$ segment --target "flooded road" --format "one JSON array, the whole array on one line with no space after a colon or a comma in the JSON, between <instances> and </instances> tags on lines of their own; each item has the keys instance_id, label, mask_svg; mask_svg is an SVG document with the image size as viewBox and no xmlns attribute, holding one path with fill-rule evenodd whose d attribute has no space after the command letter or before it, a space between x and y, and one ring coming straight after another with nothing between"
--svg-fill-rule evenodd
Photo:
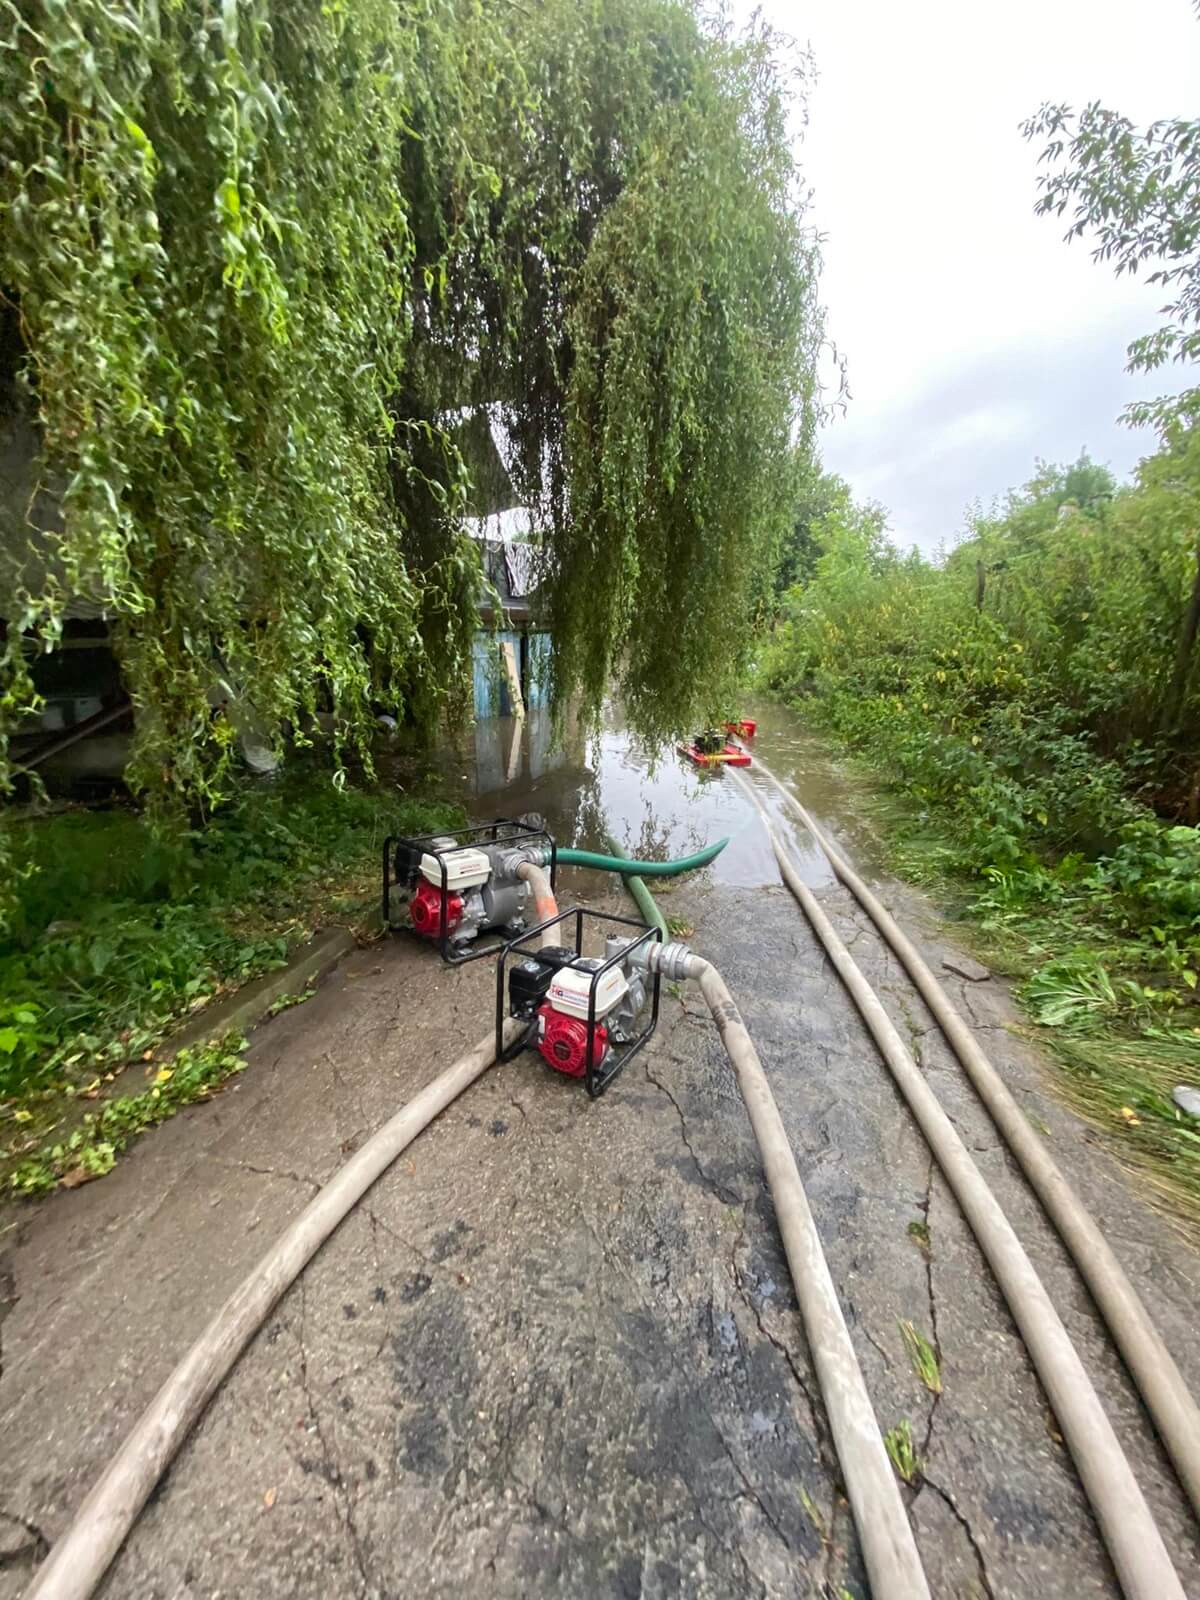
<instances>
[{"instance_id":1,"label":"flooded road","mask_svg":"<svg viewBox=\"0 0 1200 1600\"><path fill-rule=\"evenodd\" d=\"M711 869L717 882L735 887L754 887L780 881L771 847L755 812L717 772L702 772L672 747L649 751L628 731L618 709L609 707L600 731L589 737L570 729L556 747L546 712L534 712L526 719L480 719L446 758L442 774L474 820L538 811L560 845L606 852L608 834L637 858L658 860L683 857L724 836L731 841ZM793 712L777 706L755 705L745 710L760 722L753 746L785 781L795 779L818 816L836 812L837 779ZM833 882L830 867L804 830L795 828L774 791L757 779L752 767L745 775L755 784L789 842L805 880L815 889ZM582 894L603 887L606 875L580 873L574 881Z\"/></svg>"}]
</instances>

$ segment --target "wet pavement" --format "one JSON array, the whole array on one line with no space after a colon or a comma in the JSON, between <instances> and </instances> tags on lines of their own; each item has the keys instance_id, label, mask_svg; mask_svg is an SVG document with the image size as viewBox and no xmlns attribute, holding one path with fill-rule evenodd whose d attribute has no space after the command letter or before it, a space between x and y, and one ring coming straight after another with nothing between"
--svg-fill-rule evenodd
<instances>
[{"instance_id":1,"label":"wet pavement","mask_svg":"<svg viewBox=\"0 0 1200 1600\"><path fill-rule=\"evenodd\" d=\"M667 993L655 1041L598 1103L529 1054L490 1072L397 1161L285 1297L175 1462L101 1591L108 1597L593 1597L866 1596L865 1584L758 1159L733 1078L697 992ZM602 848L606 826L631 850L676 854L727 832L733 841L714 868L668 890L661 903L728 978L774 1086L883 1427L908 1421L924 1468L905 1494L936 1597L1115 1596L1116 1585L1046 1403L987 1269L854 1013L779 877L749 810L723 785L661 760L651 774L615 725L597 749L519 750L510 790L482 751L475 814L542 809L563 842ZM429 951L401 938L357 952L303 1005L257 1030L247 1070L226 1093L157 1130L104 1181L29 1209L0 1246L0 1600L10 1600L189 1340L288 1218L386 1116L488 1028L494 993L490 962L446 971ZM1085 1294L923 1008L843 892L810 860L822 901L918 1055L1029 1248L1099 1387L1194 1596L1198 1533ZM1195 1388L1198 1262L1048 1090L1042 1067L1005 1028L1012 1014L1002 984L945 979L1111 1240ZM759 732L766 759L829 819L843 781L783 713ZM909 890L886 884L887 899L936 967L950 946L934 911ZM899 1321L912 1321L938 1352L943 1389L930 1394L907 1361ZM626 911L610 879L563 871L560 902L583 896ZM512 729L479 730L507 762ZM861 865L865 837L840 835Z\"/></svg>"}]
</instances>

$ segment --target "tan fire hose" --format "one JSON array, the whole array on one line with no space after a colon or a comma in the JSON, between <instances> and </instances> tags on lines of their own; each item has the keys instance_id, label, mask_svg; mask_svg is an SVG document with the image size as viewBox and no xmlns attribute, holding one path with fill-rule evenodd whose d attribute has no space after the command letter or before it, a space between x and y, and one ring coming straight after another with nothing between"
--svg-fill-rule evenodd
<instances>
[{"instance_id":1,"label":"tan fire hose","mask_svg":"<svg viewBox=\"0 0 1200 1600\"><path fill-rule=\"evenodd\" d=\"M860 1012L956 1198L1005 1297L1060 1426L1127 1600L1185 1600L1184 1592L1159 1531L1105 1411L1063 1323L1006 1216L875 993L838 936L811 890L799 875L758 793L740 774L727 770L726 775L760 812L785 882L795 896Z\"/></svg>"},{"instance_id":2,"label":"tan fire hose","mask_svg":"<svg viewBox=\"0 0 1200 1600\"><path fill-rule=\"evenodd\" d=\"M1096 1221L1083 1205L933 972L884 906L842 856L797 797L756 756L755 768L789 803L826 856L836 874L864 908L910 976L1074 1260L1138 1388L1196 1515L1200 1518L1200 1410L1163 1339Z\"/></svg>"}]
</instances>

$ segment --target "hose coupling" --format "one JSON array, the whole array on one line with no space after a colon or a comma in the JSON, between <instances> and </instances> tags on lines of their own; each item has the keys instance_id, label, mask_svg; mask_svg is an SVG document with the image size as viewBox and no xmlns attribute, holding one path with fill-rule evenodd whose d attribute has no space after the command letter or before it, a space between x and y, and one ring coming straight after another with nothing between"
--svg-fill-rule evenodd
<instances>
[{"instance_id":1,"label":"hose coupling","mask_svg":"<svg viewBox=\"0 0 1200 1600\"><path fill-rule=\"evenodd\" d=\"M497 877L504 881L515 880L519 874L519 868L525 864L542 867L547 864L549 857L548 851L534 847L518 847L496 853L495 868Z\"/></svg>"},{"instance_id":2,"label":"hose coupling","mask_svg":"<svg viewBox=\"0 0 1200 1600\"><path fill-rule=\"evenodd\" d=\"M669 981L679 981L691 976L691 967L695 958L689 946L685 942L675 941L664 944L651 941L640 948L635 959L643 961L649 971L658 973Z\"/></svg>"}]
</instances>

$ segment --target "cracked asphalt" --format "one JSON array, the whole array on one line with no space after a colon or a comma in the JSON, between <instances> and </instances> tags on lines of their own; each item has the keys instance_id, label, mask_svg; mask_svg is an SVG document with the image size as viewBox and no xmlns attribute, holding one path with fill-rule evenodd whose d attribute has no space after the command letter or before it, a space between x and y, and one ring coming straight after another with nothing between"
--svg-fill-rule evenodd
<instances>
[{"instance_id":1,"label":"cracked asphalt","mask_svg":"<svg viewBox=\"0 0 1200 1600\"><path fill-rule=\"evenodd\" d=\"M101 1589L107 1599L244 1596L395 1600L402 1596L865 1597L866 1583L755 1147L731 1073L697 992L665 993L659 1035L599 1103L528 1055L488 1073L398 1160L284 1298L176 1460ZM490 962L449 972L414 942L396 940L358 951L308 1001L257 1030L247 1071L223 1094L155 1131L104 1181L8 1215L0 1246L0 1600L16 1596L146 1402L210 1314L309 1195L403 1101L487 1030L495 985ZM1010 1318L954 1203L797 907L783 889L691 881L663 902L723 971L756 1040L780 1104L882 1426L909 1423L922 1467L904 1493L935 1596L1107 1598L1119 1593L1068 1457ZM1112 1414L1191 1595L1200 1596L1197 1530L1087 1296L920 1001L841 889L825 886L823 901L919 1057L1030 1250ZM1012 1014L1002 984L944 977L1120 1254L1194 1387L1200 1384L1196 1254L1138 1199L1134 1186L1048 1090L1048 1073L1005 1028ZM913 892L887 885L890 903L938 966L947 930ZM937 1352L942 1392L926 1390L907 1357L900 1322L911 1321Z\"/></svg>"}]
</instances>

